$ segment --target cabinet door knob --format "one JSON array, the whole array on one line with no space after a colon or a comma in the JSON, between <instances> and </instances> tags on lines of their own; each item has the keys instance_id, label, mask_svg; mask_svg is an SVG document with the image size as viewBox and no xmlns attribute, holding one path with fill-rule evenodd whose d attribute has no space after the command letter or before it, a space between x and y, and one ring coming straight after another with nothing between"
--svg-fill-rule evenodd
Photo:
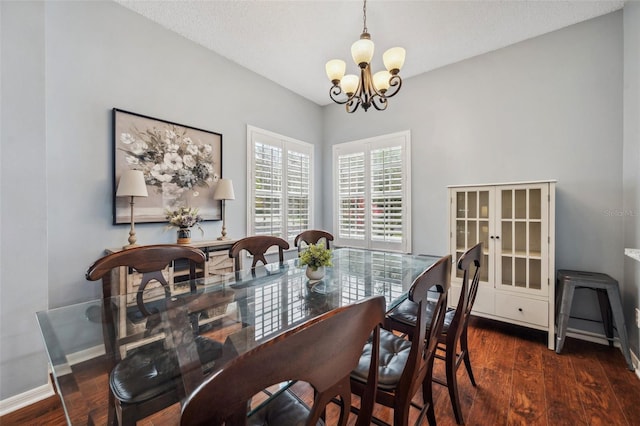
<instances>
[{"instance_id":1,"label":"cabinet door knob","mask_svg":"<svg viewBox=\"0 0 640 426\"><path fill-rule=\"evenodd\" d=\"M490 239L494 239L494 236L490 236Z\"/></svg>"},{"instance_id":2,"label":"cabinet door knob","mask_svg":"<svg viewBox=\"0 0 640 426\"><path fill-rule=\"evenodd\" d=\"M518 311L521 312L524 310L522 308L518 308Z\"/></svg>"},{"instance_id":3,"label":"cabinet door knob","mask_svg":"<svg viewBox=\"0 0 640 426\"><path fill-rule=\"evenodd\" d=\"M494 238L498 239L501 237L497 236Z\"/></svg>"}]
</instances>

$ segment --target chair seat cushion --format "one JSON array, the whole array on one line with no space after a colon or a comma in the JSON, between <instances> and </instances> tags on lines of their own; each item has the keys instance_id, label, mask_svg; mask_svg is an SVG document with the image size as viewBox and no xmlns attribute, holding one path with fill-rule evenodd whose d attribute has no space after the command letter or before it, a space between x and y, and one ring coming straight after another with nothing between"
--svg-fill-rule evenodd
<instances>
[{"instance_id":1,"label":"chair seat cushion","mask_svg":"<svg viewBox=\"0 0 640 426\"><path fill-rule=\"evenodd\" d=\"M381 329L380 342L378 385L380 389L391 390L396 387L400 379L407 361L411 347L411 342L394 334L388 330ZM355 370L351 373L351 378L365 384L368 378L372 346L371 338L365 346L358 365Z\"/></svg>"},{"instance_id":2,"label":"chair seat cushion","mask_svg":"<svg viewBox=\"0 0 640 426\"><path fill-rule=\"evenodd\" d=\"M408 299L405 299L394 307L394 308L387 313L387 317L397 322L411 326L415 325L417 317L417 308L418 304ZM455 314L455 309L448 307L445 317L442 334L446 334ZM433 316L433 312L436 304L432 302L427 302L426 307L426 314L429 319ZM430 323L430 320L427 321L427 327Z\"/></svg>"},{"instance_id":3,"label":"chair seat cushion","mask_svg":"<svg viewBox=\"0 0 640 426\"><path fill-rule=\"evenodd\" d=\"M294 394L287 390L275 397L249 417L247 423L248 426L280 426L284 425L291 426L304 426L309 415L310 411L306 404L302 401ZM325 423L320 420L317 424L319 426L324 426Z\"/></svg>"},{"instance_id":4,"label":"chair seat cushion","mask_svg":"<svg viewBox=\"0 0 640 426\"><path fill-rule=\"evenodd\" d=\"M179 364L174 352L166 350L160 341L133 350L115 366L110 375L110 387L115 397L123 403L132 404L143 402L174 389L180 374ZM210 369L215 361L222 355L222 344L214 340L205 338L198 335L195 340L199 356L205 370Z\"/></svg>"}]
</instances>

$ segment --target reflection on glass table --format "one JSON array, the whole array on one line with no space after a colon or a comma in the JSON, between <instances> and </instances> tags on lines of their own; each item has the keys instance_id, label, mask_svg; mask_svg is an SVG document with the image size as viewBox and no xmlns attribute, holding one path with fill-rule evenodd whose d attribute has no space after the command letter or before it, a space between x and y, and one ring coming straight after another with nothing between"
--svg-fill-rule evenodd
<instances>
[{"instance_id":1,"label":"reflection on glass table","mask_svg":"<svg viewBox=\"0 0 640 426\"><path fill-rule=\"evenodd\" d=\"M96 300L39 312L37 316L57 389L61 397L69 424L106 424L109 378L105 360L107 356L125 359L140 351L164 353L175 365L172 380L176 382L183 397L194 389L208 375L223 367L228 361L283 332L322 313L373 295L384 295L388 307L404 296L414 279L439 258L431 256L421 256L343 248L333 251L333 266L328 268L322 280L310 283L297 259L286 261L283 265L273 264L228 274L214 282L203 279L185 283L188 292L183 287L168 297L162 296L153 301L156 314L142 322L128 311L127 300L131 300L131 295L115 296L108 300ZM223 351L214 359L203 362L198 355L196 341L203 338L220 343ZM105 349L103 333L115 333L118 348Z\"/></svg>"}]
</instances>

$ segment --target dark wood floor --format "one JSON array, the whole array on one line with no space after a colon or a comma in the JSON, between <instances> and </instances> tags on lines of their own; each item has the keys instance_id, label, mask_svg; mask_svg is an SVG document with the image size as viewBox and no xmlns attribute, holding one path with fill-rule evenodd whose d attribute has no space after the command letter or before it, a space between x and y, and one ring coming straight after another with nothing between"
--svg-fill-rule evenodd
<instances>
[{"instance_id":1,"label":"dark wood floor","mask_svg":"<svg viewBox=\"0 0 640 426\"><path fill-rule=\"evenodd\" d=\"M478 387L472 387L463 366L458 372L462 404L466 425L572 425L640 425L640 379L627 368L619 349L568 338L562 355L557 355L546 348L546 335L540 332L473 317L469 333L472 362ZM0 425L65 425L64 414L57 396L53 397L0 418ZM434 384L434 396L436 416L439 426L456 425L446 388ZM179 424L179 407L177 404L138 423L145 426ZM378 407L375 415L391 421L391 411ZM308 399L311 395L310 389L298 385L298 391ZM333 417L334 409L328 411L329 425ZM442 369L440 365L435 374L442 375Z\"/></svg>"}]
</instances>

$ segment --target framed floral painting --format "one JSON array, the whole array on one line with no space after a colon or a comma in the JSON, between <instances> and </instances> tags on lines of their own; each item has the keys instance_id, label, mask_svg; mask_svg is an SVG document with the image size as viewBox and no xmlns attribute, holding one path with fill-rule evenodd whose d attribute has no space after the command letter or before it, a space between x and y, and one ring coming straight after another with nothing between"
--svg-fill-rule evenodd
<instances>
[{"instance_id":1,"label":"framed floral painting","mask_svg":"<svg viewBox=\"0 0 640 426\"><path fill-rule=\"evenodd\" d=\"M202 220L221 220L221 201L214 201L213 196L216 184L222 172L222 134L216 133L113 108L114 161L113 186L113 224L130 223L130 206L128 197L115 197L117 183L123 171L128 169L141 170L144 175L149 197L136 197L134 215L135 223L167 222L166 211L184 207L197 208Z\"/></svg>"}]
</instances>

